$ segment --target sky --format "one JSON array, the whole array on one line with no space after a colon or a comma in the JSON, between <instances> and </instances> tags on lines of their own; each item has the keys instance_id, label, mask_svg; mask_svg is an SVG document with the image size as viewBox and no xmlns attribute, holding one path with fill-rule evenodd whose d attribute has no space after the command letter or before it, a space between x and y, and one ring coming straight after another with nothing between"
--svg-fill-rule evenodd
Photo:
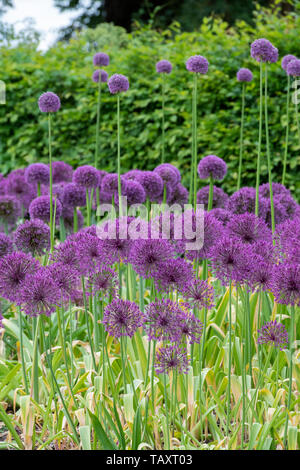
<instances>
[{"instance_id":1,"label":"sky","mask_svg":"<svg viewBox=\"0 0 300 470\"><path fill-rule=\"evenodd\" d=\"M74 12L70 12L60 13L54 6L54 0L14 0L14 8L8 10L6 14L3 17L3 21L10 24L13 24L17 30L22 29L22 22L27 18L33 18L35 22L35 29L42 33L40 48L41 50L45 50L54 42L57 37L57 32L60 28L69 24L71 19L75 16Z\"/></svg>"}]
</instances>

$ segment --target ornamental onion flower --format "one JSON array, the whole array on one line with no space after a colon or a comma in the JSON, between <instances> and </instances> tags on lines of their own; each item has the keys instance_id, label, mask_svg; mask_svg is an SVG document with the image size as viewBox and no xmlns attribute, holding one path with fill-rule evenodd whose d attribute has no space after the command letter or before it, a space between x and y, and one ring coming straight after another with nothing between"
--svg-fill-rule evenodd
<instances>
[{"instance_id":1,"label":"ornamental onion flower","mask_svg":"<svg viewBox=\"0 0 300 470\"><path fill-rule=\"evenodd\" d=\"M41 255L45 253L50 247L50 230L49 226L39 219L32 219L26 221L22 224L18 226L15 232L14 237L14 241L17 249L26 253L30 253L33 255Z\"/></svg>"},{"instance_id":2,"label":"ornamental onion flower","mask_svg":"<svg viewBox=\"0 0 300 470\"><path fill-rule=\"evenodd\" d=\"M275 321L270 321L261 327L258 331L259 336L258 337L258 344L271 344L278 348L282 350L288 346L288 334L284 325Z\"/></svg>"},{"instance_id":3,"label":"ornamental onion flower","mask_svg":"<svg viewBox=\"0 0 300 470\"><path fill-rule=\"evenodd\" d=\"M135 333L139 327L143 326L143 315L138 306L138 305L133 302L126 300L118 299L114 299L104 310L103 319L103 323L106 331L112 336L119 338L122 336L132 337Z\"/></svg>"},{"instance_id":4,"label":"ornamental onion flower","mask_svg":"<svg viewBox=\"0 0 300 470\"><path fill-rule=\"evenodd\" d=\"M189 369L189 364L186 350L178 345L170 345L161 348L157 351L155 363L155 369L157 374L165 374L171 371L175 371L180 374L183 373L187 374Z\"/></svg>"}]
</instances>

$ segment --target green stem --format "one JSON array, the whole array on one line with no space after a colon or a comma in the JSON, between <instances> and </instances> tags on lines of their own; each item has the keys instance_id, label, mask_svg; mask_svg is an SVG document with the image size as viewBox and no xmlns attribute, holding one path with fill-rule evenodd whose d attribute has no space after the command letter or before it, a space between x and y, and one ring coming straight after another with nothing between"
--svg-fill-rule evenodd
<instances>
[{"instance_id":1,"label":"green stem","mask_svg":"<svg viewBox=\"0 0 300 470\"><path fill-rule=\"evenodd\" d=\"M259 129L258 150L257 162L256 183L256 192L255 211L255 215L258 216L259 212L259 188L260 180L261 152L262 132L262 128L263 106L263 75L262 62L260 62L260 94L259 115Z\"/></svg>"},{"instance_id":2,"label":"green stem","mask_svg":"<svg viewBox=\"0 0 300 470\"><path fill-rule=\"evenodd\" d=\"M27 378L26 371L25 359L24 354L23 335L23 328L22 313L20 307L18 307L19 324L20 334L20 350L22 369L23 379L25 390L26 395L28 395L29 391Z\"/></svg>"},{"instance_id":3,"label":"green stem","mask_svg":"<svg viewBox=\"0 0 300 470\"><path fill-rule=\"evenodd\" d=\"M49 149L49 172L50 176L49 179L50 201L50 223L51 253L52 253L54 245L53 226L53 205L52 201L53 195L53 187L52 166L52 126L51 113L48 113L48 129L49 133L48 137Z\"/></svg>"},{"instance_id":4,"label":"green stem","mask_svg":"<svg viewBox=\"0 0 300 470\"><path fill-rule=\"evenodd\" d=\"M268 73L267 66L267 62L265 65L265 119L266 141L267 159L268 167L269 189L270 194L271 214L271 219L272 231L274 234L275 228L275 222L274 203L273 199L272 176L272 170L270 152L269 134L268 119L268 82L267 77L268 79L267 71Z\"/></svg>"},{"instance_id":5,"label":"green stem","mask_svg":"<svg viewBox=\"0 0 300 470\"><path fill-rule=\"evenodd\" d=\"M122 203L121 196L122 198L121 189L121 174L120 153L120 97L118 93L117 96L117 163L118 183L118 188L119 208L119 215L122 216Z\"/></svg>"},{"instance_id":6,"label":"green stem","mask_svg":"<svg viewBox=\"0 0 300 470\"><path fill-rule=\"evenodd\" d=\"M295 317L295 309L294 305L291 305L291 318L290 322L289 345L290 362L289 373L289 384L288 395L287 412L285 426L284 439L284 443L286 449L287 447L287 440L288 426L289 416L288 412L291 411L291 400L292 392L293 370L293 349L294 339Z\"/></svg>"},{"instance_id":7,"label":"green stem","mask_svg":"<svg viewBox=\"0 0 300 470\"><path fill-rule=\"evenodd\" d=\"M33 394L33 397L36 402L39 402L39 393L38 372L38 335L40 319L39 315L37 319L33 317L34 325L34 335L33 354L32 375L31 390L31 394Z\"/></svg>"},{"instance_id":8,"label":"green stem","mask_svg":"<svg viewBox=\"0 0 300 470\"><path fill-rule=\"evenodd\" d=\"M160 74L162 75L162 154L161 163L164 163L165 161L165 80L164 73Z\"/></svg>"},{"instance_id":9,"label":"green stem","mask_svg":"<svg viewBox=\"0 0 300 470\"><path fill-rule=\"evenodd\" d=\"M229 292L229 328L228 332L229 336L229 349L228 370L228 376L227 397L227 413L226 426L226 430L227 438L229 435L230 418L231 414L231 368L232 356L231 358L232 352L231 348L232 330L232 284L230 279Z\"/></svg>"},{"instance_id":10,"label":"green stem","mask_svg":"<svg viewBox=\"0 0 300 470\"><path fill-rule=\"evenodd\" d=\"M87 306L86 293L85 286L84 277L82 277L82 285L84 304L85 314L88 337L91 351L91 353L94 369L96 372L97 370L96 361L95 359L94 350L91 333L90 328L88 311Z\"/></svg>"},{"instance_id":11,"label":"green stem","mask_svg":"<svg viewBox=\"0 0 300 470\"><path fill-rule=\"evenodd\" d=\"M290 75L287 75L287 95L286 114L287 118L286 131L285 148L284 157L283 168L282 181L282 185L286 184L285 183L286 173L287 157L288 151L289 131L289 117L290 97Z\"/></svg>"},{"instance_id":12,"label":"green stem","mask_svg":"<svg viewBox=\"0 0 300 470\"><path fill-rule=\"evenodd\" d=\"M240 135L240 148L239 161L238 176L237 187L237 191L240 189L241 185L242 164L243 148L243 140L244 120L245 98L245 83L243 83L242 88L242 107L241 116Z\"/></svg>"},{"instance_id":13,"label":"green stem","mask_svg":"<svg viewBox=\"0 0 300 470\"><path fill-rule=\"evenodd\" d=\"M99 133L100 119L101 99L101 71L99 71L98 93L97 113L96 133L96 137L95 156L95 161L94 165L96 169L98 166L99 146Z\"/></svg>"},{"instance_id":14,"label":"green stem","mask_svg":"<svg viewBox=\"0 0 300 470\"><path fill-rule=\"evenodd\" d=\"M213 205L213 194L214 188L213 179L212 175L210 175L209 188L209 194L208 207L208 211L210 211L212 209Z\"/></svg>"},{"instance_id":15,"label":"green stem","mask_svg":"<svg viewBox=\"0 0 300 470\"><path fill-rule=\"evenodd\" d=\"M170 450L170 442L169 423L169 415L168 411L167 394L166 373L164 371L163 377L164 375L164 397L166 414L166 418L167 444L167 448L163 450Z\"/></svg>"},{"instance_id":16,"label":"green stem","mask_svg":"<svg viewBox=\"0 0 300 470\"><path fill-rule=\"evenodd\" d=\"M194 193L193 200L194 208L196 208L197 200L197 77L198 79L197 74L196 72L194 75L194 84L193 105L193 125L194 133L193 131L194 142L193 149L194 153L193 162L194 166L193 173L193 189Z\"/></svg>"},{"instance_id":17,"label":"green stem","mask_svg":"<svg viewBox=\"0 0 300 470\"><path fill-rule=\"evenodd\" d=\"M73 212L73 232L76 233L77 233L78 229L78 222L77 207L74 207Z\"/></svg>"}]
</instances>

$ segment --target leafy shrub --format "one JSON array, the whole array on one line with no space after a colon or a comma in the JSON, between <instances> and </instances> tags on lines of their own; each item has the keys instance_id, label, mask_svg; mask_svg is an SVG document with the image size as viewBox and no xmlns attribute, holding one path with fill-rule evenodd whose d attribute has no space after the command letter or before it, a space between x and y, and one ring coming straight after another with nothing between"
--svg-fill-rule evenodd
<instances>
[{"instance_id":1,"label":"leafy shrub","mask_svg":"<svg viewBox=\"0 0 300 470\"><path fill-rule=\"evenodd\" d=\"M97 41L97 50L103 50L110 54L111 64L107 69L110 74L117 72L127 75L130 81L130 90L122 96L121 104L122 124L122 170L135 167L152 169L160 160L161 132L161 111L160 78L155 71L155 62L162 58L170 60L174 66L172 74L166 77L167 86L166 119L166 159L182 169L187 185L191 155L191 110L192 76L185 70L185 62L189 56L197 53L207 57L210 65L208 74L199 78L198 125L198 157L213 153L224 159L229 167L229 173L222 187L232 193L236 185L238 164L241 87L235 78L239 67L250 67L254 73L254 80L247 86L244 164L242 178L242 185L255 185L258 130L259 68L250 57L250 44L255 38L266 37L279 49L280 57L288 53L298 55L297 44L300 26L300 18L293 15L279 17L276 12L264 11L256 13L256 28L239 21L232 29L220 19L205 19L199 30L191 33L182 32L176 22L168 31L153 31L150 27L140 28L129 34L121 28L104 23L94 30L87 30L68 43L59 43L44 54L36 50L35 44L23 44L2 48L0 60L1 78L7 85L7 105L0 107L0 119L2 172L8 172L14 165L23 166L36 161L47 161L46 120L38 111L37 100L42 92L50 90L60 95L62 102L61 111L54 117L54 158L64 160L73 165L92 163L94 153L97 86L90 80L93 71L92 58L95 51L93 44ZM279 63L269 66L269 115L271 154L275 181L281 180L286 125L286 76ZM101 168L112 171L116 169L116 98L103 86L101 117ZM300 157L293 107L291 103L292 124L289 150L287 183L296 196L300 196L300 179L295 170ZM267 182L267 164L263 141L262 180Z\"/></svg>"}]
</instances>

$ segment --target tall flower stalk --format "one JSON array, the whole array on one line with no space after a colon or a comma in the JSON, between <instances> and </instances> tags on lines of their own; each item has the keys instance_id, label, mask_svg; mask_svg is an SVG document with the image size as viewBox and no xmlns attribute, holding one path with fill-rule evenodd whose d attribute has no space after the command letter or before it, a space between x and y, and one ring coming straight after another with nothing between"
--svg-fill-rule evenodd
<instances>
[{"instance_id":1,"label":"tall flower stalk","mask_svg":"<svg viewBox=\"0 0 300 470\"><path fill-rule=\"evenodd\" d=\"M161 91L162 113L162 146L161 159L161 163L165 163L165 74L170 74L172 70L172 64L167 60L160 60L160 61L156 63L156 72L160 74L161 74Z\"/></svg>"},{"instance_id":2,"label":"tall flower stalk","mask_svg":"<svg viewBox=\"0 0 300 470\"><path fill-rule=\"evenodd\" d=\"M97 104L97 108L96 129L96 133L95 152L94 165L96 169L98 166L99 161L100 139L100 126L101 104L101 94L102 88L101 84L107 82L108 78L108 75L106 71L102 70L97 70L93 73L92 80L96 83L98 83Z\"/></svg>"},{"instance_id":3,"label":"tall flower stalk","mask_svg":"<svg viewBox=\"0 0 300 470\"><path fill-rule=\"evenodd\" d=\"M271 215L271 222L272 232L275 233L275 222L274 201L273 197L272 176L272 169L270 151L269 133L268 120L268 66L266 62L265 67L265 121L266 143L267 160L268 168L269 190L270 195Z\"/></svg>"}]
</instances>

